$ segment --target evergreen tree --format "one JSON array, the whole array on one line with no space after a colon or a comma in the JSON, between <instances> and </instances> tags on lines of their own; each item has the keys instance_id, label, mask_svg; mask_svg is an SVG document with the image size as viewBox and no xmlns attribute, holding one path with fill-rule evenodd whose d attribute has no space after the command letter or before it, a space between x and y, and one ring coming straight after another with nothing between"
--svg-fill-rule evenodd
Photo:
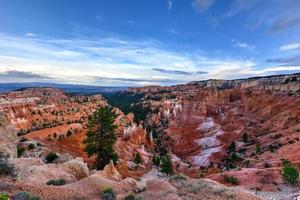
<instances>
[{"instance_id":1,"label":"evergreen tree","mask_svg":"<svg viewBox=\"0 0 300 200\"><path fill-rule=\"evenodd\" d=\"M161 172L168 174L172 174L173 173L173 169L171 160L169 156L165 156L162 160L161 168Z\"/></svg>"},{"instance_id":2,"label":"evergreen tree","mask_svg":"<svg viewBox=\"0 0 300 200\"><path fill-rule=\"evenodd\" d=\"M89 157L96 156L96 161L95 165L98 170L103 169L112 159L115 163L117 160L117 155L114 151L113 146L116 140L115 131L116 127L114 124L115 116L110 107L106 106L95 111L88 121L88 131L86 135L86 139L82 142L86 145L84 149L87 153Z\"/></svg>"},{"instance_id":3,"label":"evergreen tree","mask_svg":"<svg viewBox=\"0 0 300 200\"><path fill-rule=\"evenodd\" d=\"M247 143L248 141L248 134L246 133L244 133L242 137L243 141L243 142Z\"/></svg>"},{"instance_id":4,"label":"evergreen tree","mask_svg":"<svg viewBox=\"0 0 300 200\"><path fill-rule=\"evenodd\" d=\"M141 157L139 153L138 153L135 155L134 162L138 165L142 163L142 161Z\"/></svg>"}]
</instances>

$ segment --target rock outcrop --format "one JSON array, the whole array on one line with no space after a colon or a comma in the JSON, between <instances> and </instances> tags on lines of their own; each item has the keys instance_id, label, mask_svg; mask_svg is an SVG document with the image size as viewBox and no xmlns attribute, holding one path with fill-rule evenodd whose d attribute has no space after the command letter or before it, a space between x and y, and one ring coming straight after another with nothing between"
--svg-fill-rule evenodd
<instances>
[{"instance_id":1,"label":"rock outcrop","mask_svg":"<svg viewBox=\"0 0 300 200\"><path fill-rule=\"evenodd\" d=\"M111 179L117 181L121 181L122 179L122 177L116 168L112 160L111 160L109 164L105 166L105 167L102 172L103 176L109 179Z\"/></svg>"},{"instance_id":2,"label":"rock outcrop","mask_svg":"<svg viewBox=\"0 0 300 200\"><path fill-rule=\"evenodd\" d=\"M17 156L17 137L16 132L17 132L12 125L8 123L6 119L4 114L0 112L0 155L10 159L16 158Z\"/></svg>"}]
</instances>

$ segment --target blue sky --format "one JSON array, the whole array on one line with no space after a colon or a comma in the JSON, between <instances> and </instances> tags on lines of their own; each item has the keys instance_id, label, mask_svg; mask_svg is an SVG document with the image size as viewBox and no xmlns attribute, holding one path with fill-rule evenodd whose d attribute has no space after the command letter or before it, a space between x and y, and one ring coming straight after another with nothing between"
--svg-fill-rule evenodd
<instances>
[{"instance_id":1,"label":"blue sky","mask_svg":"<svg viewBox=\"0 0 300 200\"><path fill-rule=\"evenodd\" d=\"M228 79L296 72L300 71L300 0L294 0L145 0L42 0L0 0L0 82L30 82L35 81L113 86L134 86L154 84L170 85L211 78L222 79Z\"/></svg>"}]
</instances>

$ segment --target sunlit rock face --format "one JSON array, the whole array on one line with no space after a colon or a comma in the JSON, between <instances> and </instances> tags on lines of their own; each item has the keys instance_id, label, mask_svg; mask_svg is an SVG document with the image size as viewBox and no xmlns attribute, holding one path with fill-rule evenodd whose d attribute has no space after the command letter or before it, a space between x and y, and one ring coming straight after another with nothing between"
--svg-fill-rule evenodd
<instances>
[{"instance_id":1,"label":"sunlit rock face","mask_svg":"<svg viewBox=\"0 0 300 200\"><path fill-rule=\"evenodd\" d=\"M17 132L12 125L10 125L6 118L4 114L0 112L0 153L1 157L3 156L7 158L12 159L17 157L17 137L16 132Z\"/></svg>"},{"instance_id":2,"label":"sunlit rock face","mask_svg":"<svg viewBox=\"0 0 300 200\"><path fill-rule=\"evenodd\" d=\"M160 111L149 118L154 123L159 124L163 118L169 119L167 133L173 141L171 147L173 165L178 170L193 176L199 173L199 167L210 167L218 170L207 172L218 174L224 164L224 160L228 155L229 147L233 142L238 156L242 156L242 161L235 164L239 167L248 167L262 170L262 174L278 178L278 172L276 168L280 167L281 163L280 159L284 157L294 163L298 163L300 159L299 149L300 127L300 97L300 74L283 76L245 79L229 81L223 80L213 80L194 82L185 85L166 87L153 87L130 89L134 92L145 93L146 98L151 107ZM274 170L264 170L265 163L270 164ZM258 175L253 174L253 184L258 182ZM270 183L264 189L268 190L276 187ZM247 141L243 138L246 133ZM217 179L218 176L211 176Z\"/></svg>"}]
</instances>

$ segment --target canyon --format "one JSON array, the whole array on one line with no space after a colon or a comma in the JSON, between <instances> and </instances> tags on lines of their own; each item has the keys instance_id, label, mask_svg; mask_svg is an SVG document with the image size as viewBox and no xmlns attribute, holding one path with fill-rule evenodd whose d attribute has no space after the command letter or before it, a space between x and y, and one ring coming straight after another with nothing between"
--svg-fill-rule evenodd
<instances>
[{"instance_id":1,"label":"canyon","mask_svg":"<svg viewBox=\"0 0 300 200\"><path fill-rule=\"evenodd\" d=\"M5 154L17 173L16 178L0 175L0 191L7 191L11 195L20 190L25 190L48 199L100 199L100 192L109 186L116 191L118 200L133 192L144 199L295 199L300 195L298 186L290 186L281 178L281 169L283 161L288 161L300 170L300 74L274 76L234 80L218 80L196 81L184 85L166 86L150 86L135 88L129 88L112 96L138 97L136 102L129 102L130 107L137 106L145 117L141 120L137 120L137 111L125 112L119 107L113 104L111 100L100 95L70 95L59 89L51 88L30 88L0 94L0 135L1 153ZM94 157L89 158L83 150L88 119L96 108L113 105L114 107L117 142L113 145L119 159L116 165L111 162L101 172L93 169ZM171 159L175 175L168 176L160 172L152 162L152 158L161 139ZM68 184L59 187L49 186L47 182L54 179L64 179ZM53 151L59 156L51 163L46 162L46 155ZM137 153L142 157L142 164L136 165L134 158ZM237 185L227 181L225 177L235 177L238 181ZM21 156L16 147L26 149ZM29 144L34 144L35 148L29 149Z\"/></svg>"}]
</instances>

